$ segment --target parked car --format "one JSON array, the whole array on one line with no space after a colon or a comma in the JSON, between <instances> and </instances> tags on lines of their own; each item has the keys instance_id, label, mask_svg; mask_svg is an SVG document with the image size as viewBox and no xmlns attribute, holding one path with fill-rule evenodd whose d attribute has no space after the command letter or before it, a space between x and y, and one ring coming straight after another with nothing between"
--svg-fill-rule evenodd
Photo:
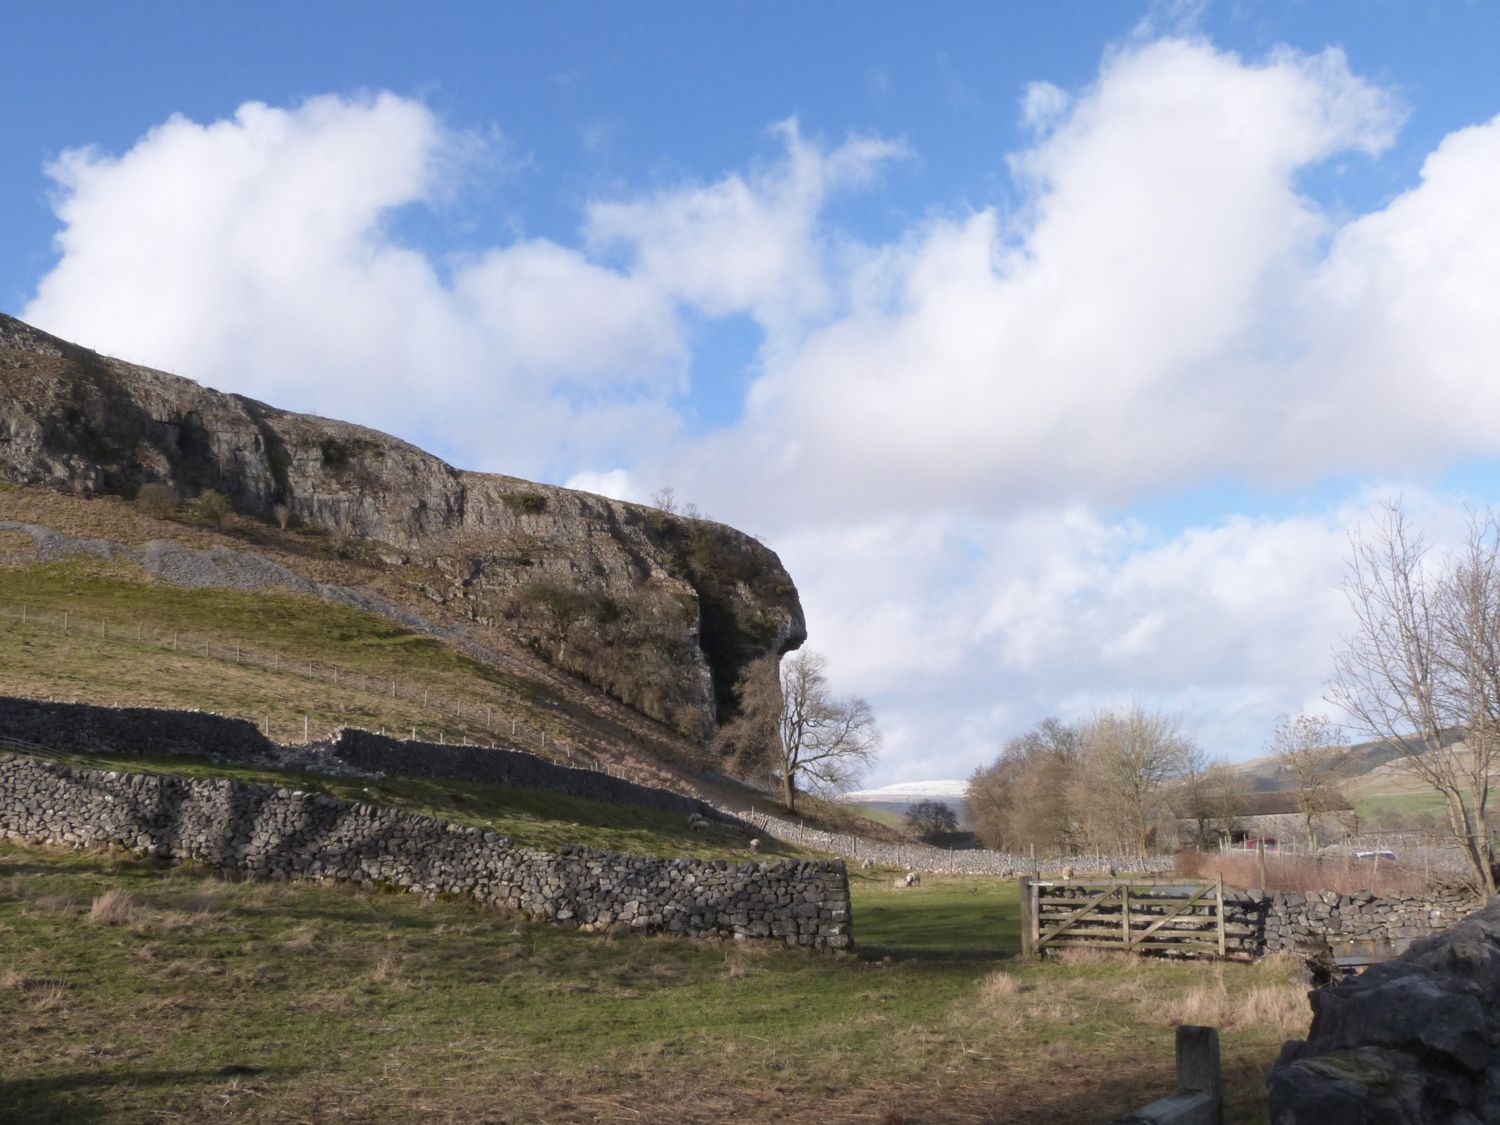
<instances>
[{"instance_id":1,"label":"parked car","mask_svg":"<svg viewBox=\"0 0 1500 1125\"><path fill-rule=\"evenodd\" d=\"M1393 851L1386 849L1380 849L1376 850L1357 850L1355 853L1355 859L1372 859L1390 861L1396 861L1397 857Z\"/></svg>"}]
</instances>

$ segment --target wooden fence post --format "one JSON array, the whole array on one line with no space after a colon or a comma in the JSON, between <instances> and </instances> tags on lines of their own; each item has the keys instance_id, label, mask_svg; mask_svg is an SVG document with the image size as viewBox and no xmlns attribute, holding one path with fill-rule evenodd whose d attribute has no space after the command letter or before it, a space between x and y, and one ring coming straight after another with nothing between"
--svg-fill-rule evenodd
<instances>
[{"instance_id":1,"label":"wooden fence post","mask_svg":"<svg viewBox=\"0 0 1500 1125\"><path fill-rule=\"evenodd\" d=\"M1032 880L1030 876L1022 876L1019 883L1021 916L1021 929L1022 957L1026 960L1034 960L1037 954L1034 938L1034 905L1032 897Z\"/></svg>"},{"instance_id":2,"label":"wooden fence post","mask_svg":"<svg viewBox=\"0 0 1500 1125\"><path fill-rule=\"evenodd\" d=\"M1225 899L1223 874L1221 870L1217 876L1218 953L1221 960L1227 956L1227 925L1225 913Z\"/></svg>"}]
</instances>

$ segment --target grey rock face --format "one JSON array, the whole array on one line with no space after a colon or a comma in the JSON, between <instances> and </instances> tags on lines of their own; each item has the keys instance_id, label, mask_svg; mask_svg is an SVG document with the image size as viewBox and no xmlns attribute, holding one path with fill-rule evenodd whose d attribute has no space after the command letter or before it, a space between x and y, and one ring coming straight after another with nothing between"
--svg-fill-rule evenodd
<instances>
[{"instance_id":1,"label":"grey rock face","mask_svg":"<svg viewBox=\"0 0 1500 1125\"><path fill-rule=\"evenodd\" d=\"M734 684L745 663L763 653L790 651L805 640L805 625L794 585L774 553L749 536L712 521L687 519L602 497L503 476L465 472L389 435L344 422L286 412L248 398L218 392L179 377L103 357L0 315L0 481L129 496L148 481L166 483L187 497L216 488L242 512L270 519L279 504L307 525L390 544L395 565L422 564L426 594L479 622L516 631L553 662L585 677L617 698L692 736L707 736L719 711L733 703Z\"/></svg>"},{"instance_id":2,"label":"grey rock face","mask_svg":"<svg viewBox=\"0 0 1500 1125\"><path fill-rule=\"evenodd\" d=\"M1310 993L1314 1017L1307 1041L1288 1042L1269 1079L1272 1125L1471 1125L1500 1122L1500 901L1499 897L1451 929L1415 942L1403 957L1378 965L1335 987Z\"/></svg>"}]
</instances>

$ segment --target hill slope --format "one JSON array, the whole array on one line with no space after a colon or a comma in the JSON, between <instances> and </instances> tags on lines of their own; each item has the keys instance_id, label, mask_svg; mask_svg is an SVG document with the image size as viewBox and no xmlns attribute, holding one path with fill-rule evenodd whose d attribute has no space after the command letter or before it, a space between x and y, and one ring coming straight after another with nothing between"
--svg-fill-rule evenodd
<instances>
[{"instance_id":1,"label":"hill slope","mask_svg":"<svg viewBox=\"0 0 1500 1125\"><path fill-rule=\"evenodd\" d=\"M228 497L238 515L228 529L263 554L269 548L292 574L314 581L305 563L344 560L360 565L343 585L381 590L376 612L417 599L476 644L525 649L683 735L702 740L736 703L734 684L744 664L763 653L789 651L806 637L794 583L769 548L726 526L515 478L465 472L389 435L351 424L288 412L236 395L220 393L179 377L97 355L0 314L0 481L65 491L75 496L134 496L144 484L164 484L185 501L213 489ZM0 519L25 520L18 493L0 497ZM136 529L114 541L140 550L130 558L142 563L151 550ZM157 537L182 542L178 527L157 528ZM280 521L302 536L271 534ZM46 530L69 530L32 519Z\"/></svg>"}]
</instances>

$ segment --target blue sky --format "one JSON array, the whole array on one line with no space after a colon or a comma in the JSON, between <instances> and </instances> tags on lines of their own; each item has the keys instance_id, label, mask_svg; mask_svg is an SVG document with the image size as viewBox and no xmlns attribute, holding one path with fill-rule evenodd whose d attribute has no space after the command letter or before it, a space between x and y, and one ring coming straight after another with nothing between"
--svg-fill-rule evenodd
<instances>
[{"instance_id":1,"label":"blue sky","mask_svg":"<svg viewBox=\"0 0 1500 1125\"><path fill-rule=\"evenodd\" d=\"M887 734L876 782L964 775L1034 720L1136 701L1175 712L1209 750L1238 758L1258 751L1277 712L1320 708L1331 650L1350 622L1338 588L1348 537L1381 498L1399 493L1440 545L1495 489L1500 437L1496 303L1500 296L1499 8L1466 4L552 4L19 4L7 11L0 307L99 349L288 406L351 418L401 434L461 464L645 499L661 485L769 541L791 567L838 687L870 696Z\"/></svg>"}]
</instances>

